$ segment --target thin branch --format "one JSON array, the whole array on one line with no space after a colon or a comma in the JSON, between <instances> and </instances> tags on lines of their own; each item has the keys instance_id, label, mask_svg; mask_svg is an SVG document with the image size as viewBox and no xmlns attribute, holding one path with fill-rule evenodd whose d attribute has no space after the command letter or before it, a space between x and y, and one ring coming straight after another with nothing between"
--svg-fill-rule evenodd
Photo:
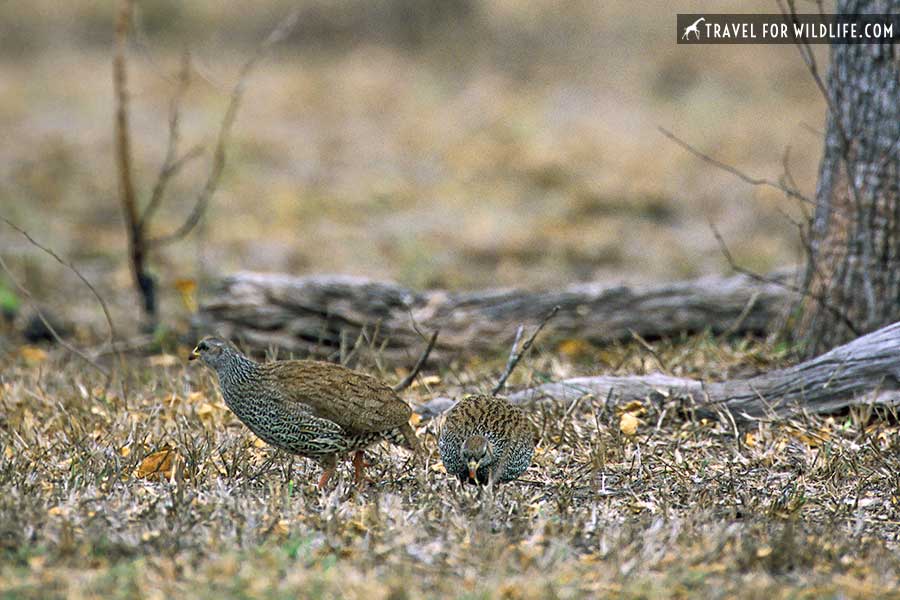
<instances>
[{"instance_id":1,"label":"thin branch","mask_svg":"<svg viewBox=\"0 0 900 600\"><path fill-rule=\"evenodd\" d=\"M746 174L735 167L718 160L702 152L663 127L658 127L661 133L681 147L702 160L735 176L747 183L756 186L767 186L778 190L790 197L808 203L815 205L816 201L801 193L795 189L778 182L763 178L757 178Z\"/></svg>"},{"instance_id":2,"label":"thin branch","mask_svg":"<svg viewBox=\"0 0 900 600\"><path fill-rule=\"evenodd\" d=\"M217 189L226 164L226 150L232 129L246 89L247 79L254 69L268 53L272 47L287 37L299 19L299 11L295 10L272 31L260 45L254 55L244 64L239 73L238 81L231 93L229 103L221 123L213 155L213 162L207 179L196 199L194 206L185 221L174 232L147 241L151 247L160 247L181 240L195 228L206 211L209 201Z\"/></svg>"},{"instance_id":3,"label":"thin branch","mask_svg":"<svg viewBox=\"0 0 900 600\"><path fill-rule=\"evenodd\" d=\"M176 90L170 102L169 115L169 133L166 154L161 167L149 201L140 218L140 227L145 231L148 224L159 207L163 198L168 183L187 162L200 154L197 147L193 148L183 157L178 158L178 147L180 139L180 118L181 104L191 82L191 65L189 52L185 51L182 55Z\"/></svg>"},{"instance_id":4,"label":"thin branch","mask_svg":"<svg viewBox=\"0 0 900 600\"><path fill-rule=\"evenodd\" d=\"M408 388L413 382L425 364L429 356L435 345L440 329L434 331L430 338L426 348L407 377L393 387L394 392L400 392Z\"/></svg>"},{"instance_id":5,"label":"thin branch","mask_svg":"<svg viewBox=\"0 0 900 600\"><path fill-rule=\"evenodd\" d=\"M108 329L108 344L112 347L117 337L115 327L107 304L97 290L83 274L70 262L63 259L54 251L38 242L25 230L13 223L4 216L0 216L0 220L4 222L10 227L25 237L30 243L44 252L53 258L59 263L74 273L90 291L100 305L105 317Z\"/></svg>"},{"instance_id":6,"label":"thin branch","mask_svg":"<svg viewBox=\"0 0 900 600\"><path fill-rule=\"evenodd\" d=\"M0 266L22 295L25 296L29 303L35 311L38 317L53 337L57 343L71 353L75 355L94 368L106 377L108 383L112 375L107 369L93 360L81 351L65 341L56 330L40 308L29 290L17 280L0 254Z\"/></svg>"},{"instance_id":7,"label":"thin branch","mask_svg":"<svg viewBox=\"0 0 900 600\"><path fill-rule=\"evenodd\" d=\"M528 352L537 336L547 323L557 314L560 309L558 304L542 319L535 330L522 346L520 350L516 349L523 330L523 325L518 328L515 340L504 372L491 392L494 396L501 391L505 385L509 377L520 361Z\"/></svg>"},{"instance_id":8,"label":"thin branch","mask_svg":"<svg viewBox=\"0 0 900 600\"><path fill-rule=\"evenodd\" d=\"M517 348L524 332L524 325L519 325L516 331L513 342L510 349L510 353L505 367L503 375L496 385L493 393L495 394L502 388L502 384L505 384L505 380L512 371L515 365L517 356L516 351Z\"/></svg>"},{"instance_id":9,"label":"thin branch","mask_svg":"<svg viewBox=\"0 0 900 600\"><path fill-rule=\"evenodd\" d=\"M733 270L760 282L778 285L795 293L812 298L846 325L854 335L858 336L862 335L846 314L841 311L828 302L824 297L813 294L794 285L767 277L739 265L735 260L722 236L714 224L710 220L709 225L713 233L722 253Z\"/></svg>"}]
</instances>

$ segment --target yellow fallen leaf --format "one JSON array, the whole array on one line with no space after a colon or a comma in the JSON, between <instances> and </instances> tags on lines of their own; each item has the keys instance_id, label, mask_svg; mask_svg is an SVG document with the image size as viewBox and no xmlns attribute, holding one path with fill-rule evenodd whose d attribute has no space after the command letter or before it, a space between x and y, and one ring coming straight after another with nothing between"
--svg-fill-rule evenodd
<instances>
[{"instance_id":1,"label":"yellow fallen leaf","mask_svg":"<svg viewBox=\"0 0 900 600\"><path fill-rule=\"evenodd\" d=\"M60 516L65 515L66 511L63 507L59 506L55 506L57 507L53 507L48 510L48 515L53 516Z\"/></svg>"},{"instance_id":2,"label":"yellow fallen leaf","mask_svg":"<svg viewBox=\"0 0 900 600\"><path fill-rule=\"evenodd\" d=\"M421 422L421 417L422 416L417 413L413 413L411 416L409 421L411 425L415 427L417 425Z\"/></svg>"},{"instance_id":3,"label":"yellow fallen leaf","mask_svg":"<svg viewBox=\"0 0 900 600\"><path fill-rule=\"evenodd\" d=\"M172 449L164 449L153 453L144 458L136 472L137 477L142 478L163 478L167 479L171 477L177 453Z\"/></svg>"},{"instance_id":4,"label":"yellow fallen leaf","mask_svg":"<svg viewBox=\"0 0 900 600\"><path fill-rule=\"evenodd\" d=\"M636 434L638 428L642 421L633 413L629 412L624 412L621 416L619 426L621 432L627 436L632 436Z\"/></svg>"},{"instance_id":5,"label":"yellow fallen leaf","mask_svg":"<svg viewBox=\"0 0 900 600\"><path fill-rule=\"evenodd\" d=\"M432 465L431 464L430 470L441 473L446 474L446 469L442 463L436 463Z\"/></svg>"},{"instance_id":6,"label":"yellow fallen leaf","mask_svg":"<svg viewBox=\"0 0 900 600\"><path fill-rule=\"evenodd\" d=\"M14 452L12 446L6 446L4 450L4 454L7 460L11 460L14 456Z\"/></svg>"},{"instance_id":7,"label":"yellow fallen leaf","mask_svg":"<svg viewBox=\"0 0 900 600\"><path fill-rule=\"evenodd\" d=\"M47 359L47 354L43 349L33 346L23 346L19 351L20 355L29 366L35 366L43 362Z\"/></svg>"},{"instance_id":8,"label":"yellow fallen leaf","mask_svg":"<svg viewBox=\"0 0 900 600\"><path fill-rule=\"evenodd\" d=\"M262 439L258 438L256 438L253 443L253 445L257 448L264 448L268 445Z\"/></svg>"},{"instance_id":9,"label":"yellow fallen leaf","mask_svg":"<svg viewBox=\"0 0 900 600\"><path fill-rule=\"evenodd\" d=\"M196 297L196 293L197 285L195 280L191 279L180 279L175 281L175 287L180 293L182 301L185 306L192 314L198 311L198 305Z\"/></svg>"},{"instance_id":10,"label":"yellow fallen leaf","mask_svg":"<svg viewBox=\"0 0 900 600\"><path fill-rule=\"evenodd\" d=\"M120 448L119 453L121 457L126 458L131 454L131 448L128 446L124 446Z\"/></svg>"},{"instance_id":11,"label":"yellow fallen leaf","mask_svg":"<svg viewBox=\"0 0 900 600\"><path fill-rule=\"evenodd\" d=\"M617 407L616 410L619 414L630 413L636 416L641 416L647 413L647 409L641 401L637 400L634 400L624 405Z\"/></svg>"},{"instance_id":12,"label":"yellow fallen leaf","mask_svg":"<svg viewBox=\"0 0 900 600\"><path fill-rule=\"evenodd\" d=\"M559 352L569 358L574 358L587 355L591 352L592 348L590 343L582 339L567 339L559 343L558 350Z\"/></svg>"},{"instance_id":13,"label":"yellow fallen leaf","mask_svg":"<svg viewBox=\"0 0 900 600\"><path fill-rule=\"evenodd\" d=\"M289 531L289 523L286 519L282 519L277 522L273 527L272 531L277 535L285 536Z\"/></svg>"},{"instance_id":14,"label":"yellow fallen leaf","mask_svg":"<svg viewBox=\"0 0 900 600\"><path fill-rule=\"evenodd\" d=\"M214 406L209 403L204 403L199 405L196 409L196 414L202 418L200 419L209 418L215 411Z\"/></svg>"},{"instance_id":15,"label":"yellow fallen leaf","mask_svg":"<svg viewBox=\"0 0 900 600\"><path fill-rule=\"evenodd\" d=\"M757 558L764 558L772 554L772 548L768 546L762 546L757 549L756 554Z\"/></svg>"},{"instance_id":16,"label":"yellow fallen leaf","mask_svg":"<svg viewBox=\"0 0 900 600\"><path fill-rule=\"evenodd\" d=\"M744 442L747 447L751 448L755 447L757 443L757 439L756 435L751 432L746 432Z\"/></svg>"}]
</instances>

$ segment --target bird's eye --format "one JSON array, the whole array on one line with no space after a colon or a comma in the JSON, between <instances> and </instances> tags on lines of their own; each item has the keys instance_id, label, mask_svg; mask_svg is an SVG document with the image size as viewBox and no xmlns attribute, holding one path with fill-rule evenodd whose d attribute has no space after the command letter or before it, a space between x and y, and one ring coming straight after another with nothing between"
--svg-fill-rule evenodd
<instances>
[{"instance_id":1,"label":"bird's eye","mask_svg":"<svg viewBox=\"0 0 900 600\"><path fill-rule=\"evenodd\" d=\"M205 351L209 349L209 348L206 342L200 342L198 345L198 349L201 351Z\"/></svg>"}]
</instances>

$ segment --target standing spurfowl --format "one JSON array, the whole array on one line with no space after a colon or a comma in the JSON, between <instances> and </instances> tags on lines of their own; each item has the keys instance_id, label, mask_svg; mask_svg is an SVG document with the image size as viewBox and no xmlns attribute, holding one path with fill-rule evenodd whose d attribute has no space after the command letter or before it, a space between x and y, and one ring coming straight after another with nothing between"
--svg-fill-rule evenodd
<instances>
[{"instance_id":1,"label":"standing spurfowl","mask_svg":"<svg viewBox=\"0 0 900 600\"><path fill-rule=\"evenodd\" d=\"M408 422L412 411L390 387L370 376L333 363L295 360L256 363L227 341L214 337L206 337L199 342L190 356L191 360L198 358L216 372L225 403L246 426L264 441L283 450L318 461L324 469L318 485L321 489L335 470L338 455L355 451L353 462L357 481L362 481L364 465L363 449L383 439L419 452L420 447L414 431Z\"/></svg>"},{"instance_id":2,"label":"standing spurfowl","mask_svg":"<svg viewBox=\"0 0 900 600\"><path fill-rule=\"evenodd\" d=\"M464 398L448 412L439 436L438 445L440 455L447 472L458 477L463 482L485 485L506 482L516 479L527 469L531 461L535 443L535 432L522 410L503 398L483 395L472 395Z\"/></svg>"}]
</instances>

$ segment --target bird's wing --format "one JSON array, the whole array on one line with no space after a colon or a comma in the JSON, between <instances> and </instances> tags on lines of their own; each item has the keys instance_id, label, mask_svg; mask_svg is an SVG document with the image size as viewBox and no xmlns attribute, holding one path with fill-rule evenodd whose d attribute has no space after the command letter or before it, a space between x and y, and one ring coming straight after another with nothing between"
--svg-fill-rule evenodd
<instances>
[{"instance_id":1,"label":"bird's wing","mask_svg":"<svg viewBox=\"0 0 900 600\"><path fill-rule=\"evenodd\" d=\"M333 421L352 434L392 430L409 421L411 409L391 388L373 377L332 363L313 361L277 361L264 365L277 386L285 393L285 400L305 404L313 414Z\"/></svg>"}]
</instances>

